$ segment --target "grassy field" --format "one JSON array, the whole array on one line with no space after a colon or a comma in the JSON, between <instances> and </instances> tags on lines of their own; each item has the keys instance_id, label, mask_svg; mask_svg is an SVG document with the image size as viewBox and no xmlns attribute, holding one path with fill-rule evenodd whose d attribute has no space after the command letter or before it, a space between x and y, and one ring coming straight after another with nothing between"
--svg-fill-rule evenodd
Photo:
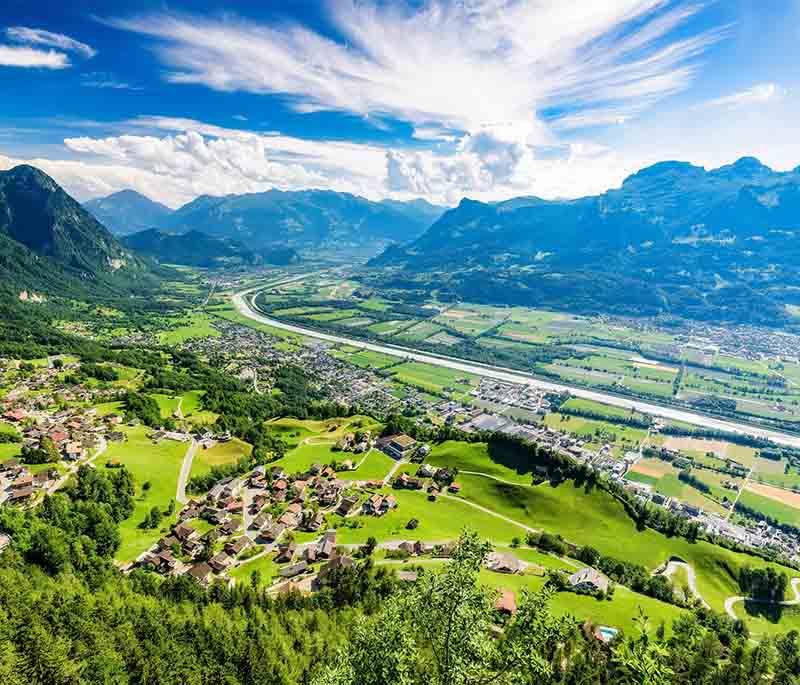
<instances>
[{"instance_id":1,"label":"grassy field","mask_svg":"<svg viewBox=\"0 0 800 685\"><path fill-rule=\"evenodd\" d=\"M192 338L213 337L218 336L219 332L211 325L213 318L207 314L202 312L190 314L178 321L174 327L159 334L159 341L166 345L178 345Z\"/></svg>"},{"instance_id":2,"label":"grassy field","mask_svg":"<svg viewBox=\"0 0 800 685\"><path fill-rule=\"evenodd\" d=\"M155 446L146 436L148 429L142 427L124 428L128 440L122 443L111 443L107 451L99 461L118 461L131 471L135 479L137 488L135 509L131 517L121 523L122 544L115 557L118 561L131 561L160 537L163 529L145 530L137 527L154 505L164 510L168 507L170 500L175 498L180 467L188 446L184 443L164 441ZM150 489L145 492L142 487L145 482L150 482ZM163 522L165 529L172 521L164 517Z\"/></svg>"},{"instance_id":3,"label":"grassy field","mask_svg":"<svg viewBox=\"0 0 800 685\"><path fill-rule=\"evenodd\" d=\"M229 442L219 443L208 449L198 448L193 459L190 476L192 477L208 473L215 466L220 466L237 463L242 457L249 456L252 450L252 446L238 439L235 438Z\"/></svg>"},{"instance_id":4,"label":"grassy field","mask_svg":"<svg viewBox=\"0 0 800 685\"><path fill-rule=\"evenodd\" d=\"M250 581L250 577L253 571L259 571L261 575L261 584L267 586L271 584L273 580L279 576L279 567L274 561L275 554L268 554L244 563L231 570L229 575L238 583L245 583L249 585Z\"/></svg>"},{"instance_id":5,"label":"grassy field","mask_svg":"<svg viewBox=\"0 0 800 685\"><path fill-rule=\"evenodd\" d=\"M392 458L378 450L371 450L366 456L352 455L348 456L357 464L359 459L363 460L354 471L347 471L337 474L338 478L344 480L382 480L389 472L394 462ZM339 452L340 460L347 454Z\"/></svg>"},{"instance_id":6,"label":"grassy field","mask_svg":"<svg viewBox=\"0 0 800 685\"><path fill-rule=\"evenodd\" d=\"M800 526L800 509L787 502L782 502L777 499L758 492L754 492L748 487L742 493L739 501L746 506L751 507L776 520L796 526ZM789 497L792 493L768 486L753 486L762 491L784 493ZM795 500L798 496L794 495Z\"/></svg>"},{"instance_id":7,"label":"grassy field","mask_svg":"<svg viewBox=\"0 0 800 685\"><path fill-rule=\"evenodd\" d=\"M775 609L748 602L734 604L734 610L737 616L746 621L753 637L759 638L783 634L793 630L800 631L800 607L794 606Z\"/></svg>"}]
</instances>

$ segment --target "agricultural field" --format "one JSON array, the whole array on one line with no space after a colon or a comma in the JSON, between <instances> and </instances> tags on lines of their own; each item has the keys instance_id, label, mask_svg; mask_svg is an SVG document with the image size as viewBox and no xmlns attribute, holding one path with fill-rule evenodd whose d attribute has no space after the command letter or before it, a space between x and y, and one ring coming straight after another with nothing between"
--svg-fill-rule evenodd
<instances>
[{"instance_id":1,"label":"agricultural field","mask_svg":"<svg viewBox=\"0 0 800 685\"><path fill-rule=\"evenodd\" d=\"M416 362L406 362L392 368L392 378L399 382L433 394L441 395L447 392L451 392L462 395L470 392L478 384L478 379L473 375L427 364Z\"/></svg>"},{"instance_id":2,"label":"agricultural field","mask_svg":"<svg viewBox=\"0 0 800 685\"><path fill-rule=\"evenodd\" d=\"M443 331L442 327L429 321L421 321L412 326L403 330L395 335L392 339L408 342L421 342Z\"/></svg>"},{"instance_id":3,"label":"agricultural field","mask_svg":"<svg viewBox=\"0 0 800 685\"><path fill-rule=\"evenodd\" d=\"M123 428L128 440L122 443L110 443L107 450L98 461L104 464L117 462L125 466L132 474L136 483L135 509L132 515L120 524L122 543L115 557L118 561L130 561L157 540L163 534L162 529L140 529L139 525L154 505L165 511L176 495L178 477L183 459L189 444L166 440L156 445L147 436L149 429L139 426ZM162 528L167 528L175 519L164 517ZM143 487L146 482L150 484L147 490Z\"/></svg>"},{"instance_id":4,"label":"agricultural field","mask_svg":"<svg viewBox=\"0 0 800 685\"><path fill-rule=\"evenodd\" d=\"M800 494L761 483L749 482L742 493L739 501L743 504L756 510L780 522L800 527Z\"/></svg>"},{"instance_id":5,"label":"agricultural field","mask_svg":"<svg viewBox=\"0 0 800 685\"><path fill-rule=\"evenodd\" d=\"M393 356L369 350L365 350L358 348L349 348L347 349L340 349L333 352L334 355L350 363L363 368L367 368L382 369L394 365L398 363L398 358Z\"/></svg>"},{"instance_id":6,"label":"agricultural field","mask_svg":"<svg viewBox=\"0 0 800 685\"><path fill-rule=\"evenodd\" d=\"M619 459L628 451L638 451L641 444L649 438L647 430L623 425L609 421L603 421L553 412L545 416L543 420L544 424L554 429L575 435L588 441L590 445L600 449L605 443L611 446L612 454Z\"/></svg>"}]
</instances>

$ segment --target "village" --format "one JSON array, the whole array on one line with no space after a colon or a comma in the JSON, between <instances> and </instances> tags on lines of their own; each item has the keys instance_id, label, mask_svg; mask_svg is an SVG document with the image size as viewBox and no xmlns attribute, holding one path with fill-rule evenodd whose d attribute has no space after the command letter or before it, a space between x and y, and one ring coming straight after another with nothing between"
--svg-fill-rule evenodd
<instances>
[{"instance_id":1,"label":"village","mask_svg":"<svg viewBox=\"0 0 800 685\"><path fill-rule=\"evenodd\" d=\"M340 448L346 458L335 464L313 464L305 473L287 473L280 467L259 466L249 474L217 483L204 498L190 500L179 513L179 523L151 548L141 553L127 569L142 567L167 575L189 575L205 585L219 577L232 582L230 572L256 556L273 555L279 570L277 588L301 579L309 590L322 580L329 565L351 564L357 549L337 545L336 528L328 528L328 516L337 515L337 525L358 526L361 516L381 517L398 507L397 499L386 488L423 491L432 502L443 493L456 497L461 489L454 473L424 463L431 447L403 434L381 438L368 434L347 436ZM589 446L589 441L535 420L550 412L554 398L532 386L481 378L465 399L433 397L410 387L400 397L390 379L373 368L356 366L338 357L327 343L287 345L266 333L220 321L221 336L190 340L184 348L218 361L226 371L252 384L254 393L270 392L273 369L288 362L309 370L325 397L380 420L395 412L412 417L423 427L449 425L465 433L499 433L532 442L587 466L633 493L640 500L695 521L707 533L746 547L773 550L800 562L800 544L796 538L764 522L742 525L691 504L663 496L646 485L624 478L628 468L642 456L639 450L616 456L608 443L597 449ZM50 362L9 391L2 400L3 420L18 428L25 451L52 450L44 467L13 458L0 463L0 503L34 506L46 493L55 492L81 464L93 464L109 442L125 440L119 413L102 414L93 406L119 398L118 391L64 384L64 374L79 367L76 361ZM346 480L336 477L374 447L390 456L398 465L417 464L415 472L394 468L383 480ZM231 435L177 428L150 432L150 440L195 441L202 447L229 440ZM434 546L414 539L415 518L408 518L409 540L389 544L409 556L446 554L446 546Z\"/></svg>"}]
</instances>

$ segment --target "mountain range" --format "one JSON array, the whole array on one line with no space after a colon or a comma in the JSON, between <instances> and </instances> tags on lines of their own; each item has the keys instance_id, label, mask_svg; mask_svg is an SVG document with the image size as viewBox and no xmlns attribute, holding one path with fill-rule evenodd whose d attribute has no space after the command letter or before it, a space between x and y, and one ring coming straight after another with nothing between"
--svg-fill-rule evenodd
<instances>
[{"instance_id":1,"label":"mountain range","mask_svg":"<svg viewBox=\"0 0 800 685\"><path fill-rule=\"evenodd\" d=\"M45 173L31 166L22 165L0 173L0 290L15 295L30 291L47 296L58 294L84 296L89 293L117 296L153 282L154 274L151 265L123 247L111 233Z\"/></svg>"},{"instance_id":2,"label":"mountain range","mask_svg":"<svg viewBox=\"0 0 800 685\"><path fill-rule=\"evenodd\" d=\"M172 213L171 209L131 189L125 189L105 197L97 198L84 203L84 207L92 214L105 226L116 235L126 235L150 228L161 226Z\"/></svg>"},{"instance_id":3,"label":"mountain range","mask_svg":"<svg viewBox=\"0 0 800 685\"><path fill-rule=\"evenodd\" d=\"M277 247L254 250L246 247L241 243L229 238L219 238L194 230L181 234L168 233L157 229L147 229L121 238L124 245L137 253L149 256L163 263L176 264L210 268L245 265L254 266L261 264L285 265L297 260L297 254L293 249Z\"/></svg>"},{"instance_id":4,"label":"mountain range","mask_svg":"<svg viewBox=\"0 0 800 685\"><path fill-rule=\"evenodd\" d=\"M84 206L119 235L133 233L145 228L160 228L172 233L199 231L218 238L231 238L255 249L277 247L316 252L362 252L369 256L377 255L387 244L415 239L440 216L444 209L420 200L401 202L388 200L375 202L351 194L317 190L289 192L271 190L259 193L215 197L204 195L173 211L133 191L125 191L87 202Z\"/></svg>"},{"instance_id":5,"label":"mountain range","mask_svg":"<svg viewBox=\"0 0 800 685\"><path fill-rule=\"evenodd\" d=\"M531 196L491 204L466 199L439 219L420 237L401 246L391 246L370 262L370 267L383 267L377 279L385 285L408 290L436 291L438 297L473 301L570 309L584 313L603 312L637 315L673 314L695 319L780 324L793 321L790 305L800 305L800 169L777 173L750 156L711 171L683 162L661 162L628 177L620 187L600 195L570 200L545 200Z\"/></svg>"}]
</instances>

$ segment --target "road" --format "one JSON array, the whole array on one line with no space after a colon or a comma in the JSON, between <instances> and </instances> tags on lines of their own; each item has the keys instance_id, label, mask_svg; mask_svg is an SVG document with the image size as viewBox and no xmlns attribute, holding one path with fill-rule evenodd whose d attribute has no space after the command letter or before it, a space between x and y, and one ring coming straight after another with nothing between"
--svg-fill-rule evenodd
<instances>
[{"instance_id":1,"label":"road","mask_svg":"<svg viewBox=\"0 0 800 685\"><path fill-rule=\"evenodd\" d=\"M659 405L592 390L542 380L530 374L504 367L486 365L450 357L420 352L411 348L383 343L379 344L322 332L309 328L283 322L256 311L250 303L248 296L264 287L238 292L233 297L233 304L239 313L253 320L273 327L300 335L334 343L343 344L392 356L442 367L465 373L482 376L508 382L531 385L542 390L556 393L569 392L574 396L629 410L633 410L670 420L679 421L710 429L738 433L771 440L778 444L800 448L800 436L795 436L767 429L715 418L686 410Z\"/></svg>"},{"instance_id":2,"label":"road","mask_svg":"<svg viewBox=\"0 0 800 685\"><path fill-rule=\"evenodd\" d=\"M739 618L734 611L733 607L736 603L744 601L760 604L774 604L768 601L749 598L741 596L734 596L726 599L724 605L725 610L728 615L735 620ZM793 600L782 601L777 603L781 606L795 606L800 605L800 578L792 578L791 586L794 596Z\"/></svg>"},{"instance_id":3,"label":"road","mask_svg":"<svg viewBox=\"0 0 800 685\"><path fill-rule=\"evenodd\" d=\"M176 497L177 503L184 504L188 501L185 490L191 469L193 459L199 444L193 438L183 459L177 486Z\"/></svg>"},{"instance_id":4,"label":"road","mask_svg":"<svg viewBox=\"0 0 800 685\"><path fill-rule=\"evenodd\" d=\"M106 451L108 444L105 438L100 438L98 447L92 456L85 460L78 461L71 464L66 473L62 476L45 491L49 495L54 493L62 487L68 481L69 477L75 474L81 466L90 465Z\"/></svg>"},{"instance_id":5,"label":"road","mask_svg":"<svg viewBox=\"0 0 800 685\"><path fill-rule=\"evenodd\" d=\"M687 574L687 583L690 591L706 608L710 608L708 604L700 594L697 587L696 579L696 575L693 567L685 562L670 560L664 569L659 575L663 575L669 578L680 568L685 569Z\"/></svg>"}]
</instances>

